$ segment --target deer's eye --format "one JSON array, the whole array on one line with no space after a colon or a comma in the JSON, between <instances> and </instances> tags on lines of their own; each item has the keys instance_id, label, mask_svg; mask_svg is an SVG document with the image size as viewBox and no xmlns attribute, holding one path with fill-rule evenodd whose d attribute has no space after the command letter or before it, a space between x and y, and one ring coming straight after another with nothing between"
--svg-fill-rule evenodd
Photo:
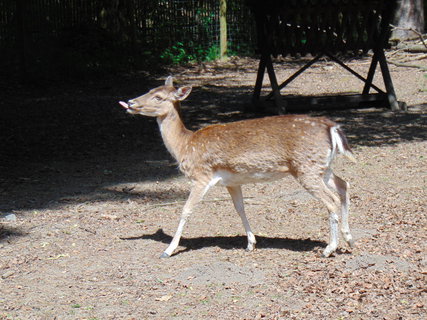
<instances>
[{"instance_id":1,"label":"deer's eye","mask_svg":"<svg viewBox=\"0 0 427 320\"><path fill-rule=\"evenodd\" d=\"M161 102L163 100L162 97L158 96L154 96L154 98L157 102Z\"/></svg>"}]
</instances>

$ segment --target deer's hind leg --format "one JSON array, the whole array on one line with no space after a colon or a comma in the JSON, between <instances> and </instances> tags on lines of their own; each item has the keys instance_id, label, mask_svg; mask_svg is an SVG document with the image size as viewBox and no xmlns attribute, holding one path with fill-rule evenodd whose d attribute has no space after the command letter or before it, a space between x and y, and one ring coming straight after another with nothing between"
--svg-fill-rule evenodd
<instances>
[{"instance_id":1,"label":"deer's hind leg","mask_svg":"<svg viewBox=\"0 0 427 320\"><path fill-rule=\"evenodd\" d=\"M330 187L326 184L324 172L321 170L318 172L308 172L296 176L296 178L306 190L316 198L324 203L327 208L329 213L330 233L330 240L323 252L323 256L328 257L337 249L339 241L339 236L338 227L339 219L338 212L340 212L340 199L336 193L330 189Z\"/></svg>"},{"instance_id":2,"label":"deer's hind leg","mask_svg":"<svg viewBox=\"0 0 427 320\"><path fill-rule=\"evenodd\" d=\"M350 231L349 223L348 219L349 215L349 202L348 187L349 187L348 183L336 175L332 172L326 177L328 178L326 182L328 186L338 194L340 198L341 206L341 216L342 220L341 225L341 232L345 241L350 247L354 247L354 241Z\"/></svg>"}]
</instances>

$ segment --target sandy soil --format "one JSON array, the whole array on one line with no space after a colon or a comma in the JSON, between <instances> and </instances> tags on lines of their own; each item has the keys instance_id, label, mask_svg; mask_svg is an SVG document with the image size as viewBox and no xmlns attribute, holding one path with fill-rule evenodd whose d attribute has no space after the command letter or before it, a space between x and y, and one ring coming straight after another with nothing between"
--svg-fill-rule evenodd
<instances>
[{"instance_id":1,"label":"sandy soil","mask_svg":"<svg viewBox=\"0 0 427 320\"><path fill-rule=\"evenodd\" d=\"M195 212L187 226L177 254L169 259L159 259L175 231L182 206L188 194L189 183L179 172L163 146L154 119L129 116L117 105L117 101L134 97L161 83L167 73L173 73L180 84L194 85L193 93L183 107L185 121L190 128L196 129L211 123L232 121L260 115L246 111L256 75L257 61L249 59L236 59L226 63L173 69L147 82L147 74L118 75L113 79L70 84L41 84L28 90L20 86L6 87L1 103L2 150L0 188L0 319L359 319L425 319L427 312L427 219L427 169L427 75L418 69L390 66L398 97L409 105L408 113L392 113L384 109L338 110L322 112L343 125L358 161L356 165L339 156L334 171L351 184L351 226L357 242L352 250L341 242L339 251L331 258L319 257L328 240L328 219L326 209L290 178L267 184L247 185L243 188L247 213L258 240L257 251L245 252L246 240L243 228L224 188L214 188ZM287 89L290 94L314 94L360 91L363 84L331 62L324 61L310 69ZM282 78L294 72L299 65L291 61L285 61L278 65L278 75ZM369 63L366 58L348 62L359 72L366 73Z\"/></svg>"}]
</instances>

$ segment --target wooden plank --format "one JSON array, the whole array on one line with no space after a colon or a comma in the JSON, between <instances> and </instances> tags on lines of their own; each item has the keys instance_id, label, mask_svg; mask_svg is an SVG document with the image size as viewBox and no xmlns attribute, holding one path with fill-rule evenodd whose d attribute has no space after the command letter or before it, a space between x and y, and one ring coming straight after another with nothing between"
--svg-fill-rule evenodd
<instances>
[{"instance_id":1,"label":"wooden plank","mask_svg":"<svg viewBox=\"0 0 427 320\"><path fill-rule=\"evenodd\" d=\"M283 101L286 105L286 112L295 112L323 110L343 109L356 108L384 108L388 106L387 95L379 93L366 95L358 94L341 95L323 96L283 96ZM264 100L261 102L264 109L270 112L277 113L277 107L274 101L266 101Z\"/></svg>"}]
</instances>

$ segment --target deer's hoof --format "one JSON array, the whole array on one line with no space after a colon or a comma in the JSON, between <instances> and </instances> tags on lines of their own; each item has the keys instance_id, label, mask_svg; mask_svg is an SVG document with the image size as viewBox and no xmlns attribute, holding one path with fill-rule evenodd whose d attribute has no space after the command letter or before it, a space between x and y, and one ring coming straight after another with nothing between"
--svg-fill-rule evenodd
<instances>
[{"instance_id":1,"label":"deer's hoof","mask_svg":"<svg viewBox=\"0 0 427 320\"><path fill-rule=\"evenodd\" d=\"M253 252L256 248L255 244L251 244L253 245L248 245L246 249L244 250L247 252Z\"/></svg>"},{"instance_id":2,"label":"deer's hoof","mask_svg":"<svg viewBox=\"0 0 427 320\"><path fill-rule=\"evenodd\" d=\"M353 240L352 238L346 241L350 248L354 248L355 244L354 238Z\"/></svg>"},{"instance_id":3,"label":"deer's hoof","mask_svg":"<svg viewBox=\"0 0 427 320\"><path fill-rule=\"evenodd\" d=\"M325 252L323 252L321 256L324 258L328 258L331 257L331 253Z\"/></svg>"},{"instance_id":4,"label":"deer's hoof","mask_svg":"<svg viewBox=\"0 0 427 320\"><path fill-rule=\"evenodd\" d=\"M164 251L160 257L161 258L168 258L171 256L165 252Z\"/></svg>"},{"instance_id":5,"label":"deer's hoof","mask_svg":"<svg viewBox=\"0 0 427 320\"><path fill-rule=\"evenodd\" d=\"M345 241L351 249L352 247L353 249L355 242L351 234L349 233L351 232L343 232L343 236Z\"/></svg>"},{"instance_id":6,"label":"deer's hoof","mask_svg":"<svg viewBox=\"0 0 427 320\"><path fill-rule=\"evenodd\" d=\"M328 245L324 251L323 250L322 256L326 258L330 257L330 256L335 252L336 248L330 248Z\"/></svg>"}]
</instances>

